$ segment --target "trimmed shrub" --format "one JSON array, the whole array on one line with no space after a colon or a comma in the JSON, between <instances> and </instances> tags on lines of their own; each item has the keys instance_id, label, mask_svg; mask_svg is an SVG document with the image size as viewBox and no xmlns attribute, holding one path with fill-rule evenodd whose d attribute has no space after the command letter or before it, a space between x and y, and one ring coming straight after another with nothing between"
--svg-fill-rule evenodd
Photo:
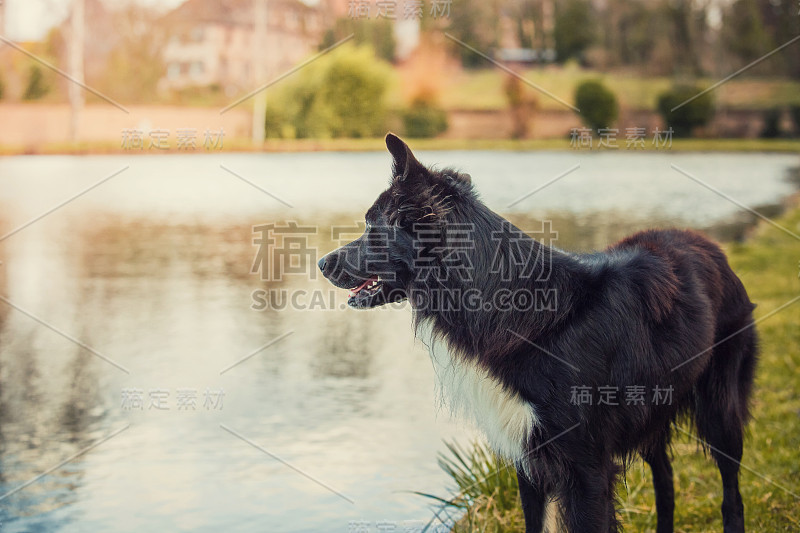
<instances>
[{"instance_id":1,"label":"trimmed shrub","mask_svg":"<svg viewBox=\"0 0 800 533\"><path fill-rule=\"evenodd\" d=\"M406 136L414 138L423 138L434 137L446 131L448 127L447 114L445 110L433 102L427 99L418 97L412 103L409 108L401 112L404 132Z\"/></svg>"},{"instance_id":2,"label":"trimmed shrub","mask_svg":"<svg viewBox=\"0 0 800 533\"><path fill-rule=\"evenodd\" d=\"M579 113L586 125L595 131L599 129L611 127L618 117L619 109L618 103L614 94L600 80L591 80L581 83L577 88L575 94L575 105L580 109Z\"/></svg>"},{"instance_id":3,"label":"trimmed shrub","mask_svg":"<svg viewBox=\"0 0 800 533\"><path fill-rule=\"evenodd\" d=\"M283 89L267 96L267 111L264 129L268 137L324 138L337 137L365 137L381 135L385 130L386 109L384 98L391 73L388 64L376 58L370 47L346 44L318 59L300 72L293 83L286 84Z\"/></svg>"},{"instance_id":4,"label":"trimmed shrub","mask_svg":"<svg viewBox=\"0 0 800 533\"><path fill-rule=\"evenodd\" d=\"M781 116L781 110L778 108L773 108L764 112L764 123L762 131L760 133L760 138L776 138L781 136L781 130L780 126Z\"/></svg>"},{"instance_id":5,"label":"trimmed shrub","mask_svg":"<svg viewBox=\"0 0 800 533\"><path fill-rule=\"evenodd\" d=\"M683 137L691 136L695 128L708 124L714 114L714 104L713 97L710 92L700 94L704 89L693 86L678 86L661 94L658 99L657 109L667 126L672 128L674 136Z\"/></svg>"},{"instance_id":6,"label":"trimmed shrub","mask_svg":"<svg viewBox=\"0 0 800 533\"><path fill-rule=\"evenodd\" d=\"M22 96L23 100L37 100L42 98L49 92L50 88L40 67L34 64L30 67L27 84L24 92Z\"/></svg>"},{"instance_id":7,"label":"trimmed shrub","mask_svg":"<svg viewBox=\"0 0 800 533\"><path fill-rule=\"evenodd\" d=\"M795 134L800 136L800 105L791 105L790 108L790 115L794 124Z\"/></svg>"}]
</instances>

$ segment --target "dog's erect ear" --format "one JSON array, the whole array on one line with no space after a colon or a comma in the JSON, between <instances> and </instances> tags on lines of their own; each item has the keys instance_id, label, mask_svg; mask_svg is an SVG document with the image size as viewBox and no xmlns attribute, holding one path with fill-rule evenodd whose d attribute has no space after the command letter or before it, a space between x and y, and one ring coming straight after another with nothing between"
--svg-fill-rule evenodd
<instances>
[{"instance_id":1,"label":"dog's erect ear","mask_svg":"<svg viewBox=\"0 0 800 533\"><path fill-rule=\"evenodd\" d=\"M392 133L388 133L385 139L386 145L393 158L393 174L397 179L404 180L410 176L414 176L418 175L426 170L424 166L415 157L405 142Z\"/></svg>"}]
</instances>

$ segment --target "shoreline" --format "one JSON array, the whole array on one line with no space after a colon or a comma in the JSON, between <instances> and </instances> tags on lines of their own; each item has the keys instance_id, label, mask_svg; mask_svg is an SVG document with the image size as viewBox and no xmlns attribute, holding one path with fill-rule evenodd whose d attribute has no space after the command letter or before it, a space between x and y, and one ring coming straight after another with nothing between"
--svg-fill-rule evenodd
<instances>
[{"instance_id":1,"label":"shoreline","mask_svg":"<svg viewBox=\"0 0 800 533\"><path fill-rule=\"evenodd\" d=\"M619 148L573 148L567 138L517 140L509 139L462 139L435 138L431 139L407 139L421 151L455 151L478 150L507 151L571 151L587 153L622 152L659 152L664 153L699 152L778 153L794 153L800 155L800 139L674 139L671 147L659 148L647 142L644 148L626 149L622 139L618 140ZM151 155L230 153L301 153L324 152L368 152L385 150L383 138L366 138L362 139L322 139L268 140L261 146L255 146L249 141L235 139L226 142L221 150L207 150L200 147L193 150L170 149L166 150L148 149L137 150L123 149L118 142L98 143L61 143L36 146L0 145L0 156L37 155L126 155L130 156Z\"/></svg>"},{"instance_id":2,"label":"shoreline","mask_svg":"<svg viewBox=\"0 0 800 533\"><path fill-rule=\"evenodd\" d=\"M800 397L794 385L795 370L800 367L800 350L797 343L797 325L800 321L800 305L787 305L796 300L800 285L800 272L796 263L800 254L800 242L765 221L758 221L742 242L728 241L722 244L731 265L745 284L751 299L758 304L756 312L761 349L752 404L753 416L748 427L743 463L750 466L739 473L747 528L756 531L787 531L796 526L800 503L791 492L781 488L791 485L800 457L800 426L791 423L800 413ZM722 521L719 512L722 490L713 460L697 451L697 444L686 438L675 438L672 446L675 475L675 530L704 533L721 530ZM461 533L476 531L496 532L522 529L523 523L515 476L498 476L489 478L468 496L453 501L449 506L460 513L450 531ZM655 504L650 472L636 460L618 486L617 513L626 531L647 531L655 529ZM474 476L503 469L503 463L487 454L481 443L461 449L464 468L446 471L459 487ZM796 192L785 200L786 210L775 218L775 223L791 229L800 229L800 193ZM439 456L440 465L454 465L457 458L452 454ZM424 494L442 505L446 500Z\"/></svg>"}]
</instances>

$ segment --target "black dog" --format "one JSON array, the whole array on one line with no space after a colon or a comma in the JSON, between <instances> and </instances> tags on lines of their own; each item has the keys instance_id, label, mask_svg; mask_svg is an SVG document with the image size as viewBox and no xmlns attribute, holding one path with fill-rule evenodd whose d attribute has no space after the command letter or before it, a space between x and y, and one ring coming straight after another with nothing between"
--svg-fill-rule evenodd
<instances>
[{"instance_id":1,"label":"black dog","mask_svg":"<svg viewBox=\"0 0 800 533\"><path fill-rule=\"evenodd\" d=\"M620 469L638 453L651 466L654 480L659 533L673 531L673 477L668 451L673 421L686 414L719 466L723 485L722 513L725 533L744 532L743 506L737 482L757 353L751 301L718 246L697 233L676 230L648 231L634 235L600 253L581 255L562 251L531 239L479 201L468 175L447 169L436 172L420 164L403 141L390 133L385 140L395 164L390 186L367 212L365 235L322 258L319 265L325 276L337 287L352 289L349 306L365 309L407 298L412 305L417 334L429 348L441 389L451 408L471 417L486 434L493 449L516 465L527 532L541 532L546 501L557 498L564 527L573 533L618 531L614 489Z\"/></svg>"}]
</instances>

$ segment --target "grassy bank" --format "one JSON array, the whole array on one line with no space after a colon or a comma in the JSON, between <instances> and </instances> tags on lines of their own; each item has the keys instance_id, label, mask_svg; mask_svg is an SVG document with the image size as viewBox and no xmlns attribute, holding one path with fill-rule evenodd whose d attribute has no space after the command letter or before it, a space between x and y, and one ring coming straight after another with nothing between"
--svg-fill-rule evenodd
<instances>
[{"instance_id":1,"label":"grassy bank","mask_svg":"<svg viewBox=\"0 0 800 533\"><path fill-rule=\"evenodd\" d=\"M572 103L576 86L587 79L602 79L627 108L638 110L655 110L658 95L671 87L675 81L668 77L644 77L634 72L615 72L610 74L577 68L553 68L522 69L518 72L525 80L568 102ZM738 78L730 81L714 92L719 105L734 109L768 109L776 106L800 103L800 82L779 78ZM451 109L503 109L507 107L507 100L503 90L504 81L507 75L498 69L483 69L462 72L453 78L446 91L447 97L442 104ZM560 109L563 105L552 98L536 93L542 109ZM719 80L709 78L696 80L699 86L709 87Z\"/></svg>"},{"instance_id":2,"label":"grassy bank","mask_svg":"<svg viewBox=\"0 0 800 533\"><path fill-rule=\"evenodd\" d=\"M51 154L87 155L92 154L151 155L187 153L199 154L233 152L297 152L338 151L353 152L386 150L383 138L361 139L315 139L269 140L259 147L246 140L226 140L222 150L207 151L201 147L191 151L146 149L142 150L123 150L117 141L104 143L100 142L71 144L67 143L45 145L40 147L0 146L0 155ZM699 152L708 151L733 152L800 153L800 139L675 139L671 148L655 148L649 140L641 151L682 152ZM520 151L573 151L569 139L534 139L530 140L494 139L476 140L436 138L432 139L405 139L417 150L497 150ZM638 151L625 149L624 136L618 140L619 148L593 151L612 151L624 153ZM581 148L581 152L591 152Z\"/></svg>"},{"instance_id":3,"label":"grassy bank","mask_svg":"<svg viewBox=\"0 0 800 533\"><path fill-rule=\"evenodd\" d=\"M732 267L740 275L752 299L758 306L755 312L761 339L761 353L753 404L753 417L746 442L740 477L748 531L793 532L800 530L800 301L774 312L800 295L800 240L767 223L761 223L745 243L725 245ZM521 531L523 520L517 501L517 486L513 472L477 446L469 450L453 449L439 461L458 486L461 496L450 503L451 510L464 513L454 531ZM722 495L719 473L710 457L705 459L695 440L676 431L676 438L673 444L676 498L675 529L682 532L717 532L722 530L720 507ZM656 523L655 505L649 469L639 460L631 466L624 482L620 482L620 516L626 531L654 531ZM778 219L776 223L800 235L800 206Z\"/></svg>"},{"instance_id":4,"label":"grassy bank","mask_svg":"<svg viewBox=\"0 0 800 533\"><path fill-rule=\"evenodd\" d=\"M547 67L513 68L526 82L572 104L576 86L587 79L602 79L627 108L633 110L655 110L658 95L674 85L676 80L667 76L647 76L633 70L596 70L580 68L576 65L562 66L552 65ZM441 104L448 109L477 110L499 110L507 108L508 103L504 90L506 73L486 62L484 68L447 71L441 84ZM749 76L744 75L731 79L714 91L716 103L725 108L763 110L800 103L800 81L779 77ZM144 103L156 105L185 105L213 108L223 107L231 103L231 97L223 92L201 87L195 87L176 94L153 98ZM401 83L406 72L396 70L390 80L387 101L403 102L409 89ZM540 108L546 110L563 109L563 105L556 100L531 89L538 99ZM731 72L720 72L719 75L692 80L699 86L710 87ZM66 102L66 96L51 94L47 101ZM101 99L87 94L89 103L101 103Z\"/></svg>"}]
</instances>

